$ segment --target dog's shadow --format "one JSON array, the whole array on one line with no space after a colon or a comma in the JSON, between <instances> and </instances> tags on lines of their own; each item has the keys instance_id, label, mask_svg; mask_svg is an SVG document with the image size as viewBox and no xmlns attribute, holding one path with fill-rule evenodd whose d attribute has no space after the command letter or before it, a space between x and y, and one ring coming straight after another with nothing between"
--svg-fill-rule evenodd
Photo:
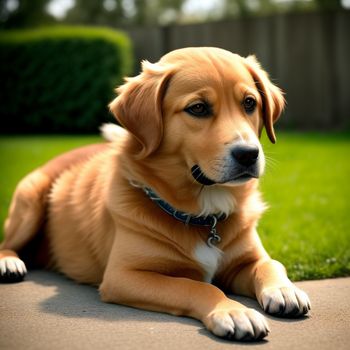
<instances>
[{"instance_id":1,"label":"dog's shadow","mask_svg":"<svg viewBox=\"0 0 350 350\"><path fill-rule=\"evenodd\" d=\"M70 318L84 318L97 319L103 321L119 321L123 320L144 321L148 320L164 322L164 316L169 316L152 312L145 312L141 310L125 306L113 304L109 304L102 302L97 288L92 286L79 284L57 273L44 271L31 271L27 280L38 285L48 287L55 288L55 293L50 297L41 301L39 306L41 311L45 313L54 314Z\"/></svg>"},{"instance_id":2,"label":"dog's shadow","mask_svg":"<svg viewBox=\"0 0 350 350\"><path fill-rule=\"evenodd\" d=\"M101 301L97 288L91 286L78 284L71 280L61 275L52 272L44 271L31 271L27 280L33 283L41 286L55 288L55 294L39 303L40 310L45 313L63 316L69 318L85 318L111 322L124 321L175 323L181 323L185 325L197 327L200 333L221 342L227 342L218 338L211 334L197 321L193 319L185 317L177 317L162 313L146 311L125 306L113 304L108 304ZM248 307L263 313L259 305L255 300L249 298L236 296L233 298ZM283 322L297 322L303 319L281 319L271 318ZM242 344L264 344L266 340L256 342ZM265 314L265 317L270 318L270 316Z\"/></svg>"},{"instance_id":3,"label":"dog's shadow","mask_svg":"<svg viewBox=\"0 0 350 350\"><path fill-rule=\"evenodd\" d=\"M103 321L121 321L125 320L138 321L167 322L176 322L179 318L163 313L153 312L115 304L109 304L102 302L97 288L92 286L79 284L57 273L39 270L37 271L30 271L27 281L41 286L54 288L54 294L48 298L40 301L39 305L41 312L63 316L69 318L84 318L95 319ZM189 318L184 317L181 323L188 324L196 324L196 321Z\"/></svg>"}]
</instances>

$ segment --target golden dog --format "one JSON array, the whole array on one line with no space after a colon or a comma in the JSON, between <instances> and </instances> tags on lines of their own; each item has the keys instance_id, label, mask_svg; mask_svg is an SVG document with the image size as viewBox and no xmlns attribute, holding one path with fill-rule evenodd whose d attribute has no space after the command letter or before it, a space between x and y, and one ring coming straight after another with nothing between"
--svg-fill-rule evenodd
<instances>
[{"instance_id":1,"label":"golden dog","mask_svg":"<svg viewBox=\"0 0 350 350\"><path fill-rule=\"evenodd\" d=\"M264 171L264 154L258 139L264 126L271 141L275 143L274 124L284 107L284 99L279 89L272 84L253 56L244 58L218 48L187 48L170 52L154 65L144 61L142 72L117 89L119 95L110 105L111 110L126 131L116 126L106 126L105 134L117 132L113 142L81 148L59 157L25 177L17 187L5 225L5 238L0 251L0 272L3 280L19 280L26 272L26 267L18 255L32 263L40 263L62 272L78 282L98 285L102 301L197 318L216 336L239 340L253 340L265 338L269 330L263 315L225 296L222 290L256 298L266 312L274 315L296 317L308 313L310 305L307 295L292 284L282 264L271 259L263 247L256 231L257 222L265 208L258 191L258 179Z\"/></svg>"}]
</instances>

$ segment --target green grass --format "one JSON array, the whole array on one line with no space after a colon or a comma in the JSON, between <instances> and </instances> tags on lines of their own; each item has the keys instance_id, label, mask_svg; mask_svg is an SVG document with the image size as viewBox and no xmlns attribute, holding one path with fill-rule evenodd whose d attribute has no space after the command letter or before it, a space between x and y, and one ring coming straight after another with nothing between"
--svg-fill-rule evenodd
<instances>
[{"instance_id":1,"label":"green grass","mask_svg":"<svg viewBox=\"0 0 350 350\"><path fill-rule=\"evenodd\" d=\"M265 176L262 181L262 189L265 199L271 207L265 214L259 226L260 235L265 246L272 257L284 263L292 279L296 280L332 277L350 275L350 187L349 183L350 175L349 153L350 149L350 134L325 134L307 133L303 134L281 133L278 137L278 143L273 146L264 141L267 158L273 158L268 164Z\"/></svg>"},{"instance_id":2,"label":"green grass","mask_svg":"<svg viewBox=\"0 0 350 350\"><path fill-rule=\"evenodd\" d=\"M101 141L101 137L93 136L4 136L0 136L0 160L2 176L0 182L0 241L3 233L2 230L3 223L6 217L12 194L18 182L27 174L53 157L61 153L80 146Z\"/></svg>"},{"instance_id":3,"label":"green grass","mask_svg":"<svg viewBox=\"0 0 350 350\"><path fill-rule=\"evenodd\" d=\"M288 133L278 133L278 143L272 146L264 137L265 152L268 159L266 173L260 185L265 199L271 207L264 215L259 225L259 232L265 247L272 257L280 261L287 267L290 277L295 280L323 278L350 275L350 163L349 159L350 143L350 134ZM99 141L99 137L77 136L19 136L17 137L0 137L0 161L2 172L0 187L0 222L4 220L12 193L16 184L23 176L55 155L78 146Z\"/></svg>"}]
</instances>

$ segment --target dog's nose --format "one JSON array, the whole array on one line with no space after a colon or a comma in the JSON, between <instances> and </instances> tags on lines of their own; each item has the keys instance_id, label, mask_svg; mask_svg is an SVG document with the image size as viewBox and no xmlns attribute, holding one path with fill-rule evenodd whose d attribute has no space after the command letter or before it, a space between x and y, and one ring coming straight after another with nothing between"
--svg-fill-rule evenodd
<instances>
[{"instance_id":1,"label":"dog's nose","mask_svg":"<svg viewBox=\"0 0 350 350\"><path fill-rule=\"evenodd\" d=\"M257 161L259 153L259 149L256 145L248 144L244 145L243 144L235 146L232 150L231 153L233 157L239 164L244 166L248 166L252 165Z\"/></svg>"}]
</instances>

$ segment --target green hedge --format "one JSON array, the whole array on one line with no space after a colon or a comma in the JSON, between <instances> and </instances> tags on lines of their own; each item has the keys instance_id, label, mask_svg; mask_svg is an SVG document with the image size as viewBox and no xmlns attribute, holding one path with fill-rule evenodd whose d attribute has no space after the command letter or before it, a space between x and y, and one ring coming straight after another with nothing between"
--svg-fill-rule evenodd
<instances>
[{"instance_id":1,"label":"green hedge","mask_svg":"<svg viewBox=\"0 0 350 350\"><path fill-rule=\"evenodd\" d=\"M110 118L107 107L108 102L114 97L114 89L130 71L132 67L131 46L128 37L123 33L104 28L80 27L51 27L31 30L11 31L3 31L0 35L0 112L1 120L0 129L2 133L22 133L95 132L100 124Z\"/></svg>"}]
</instances>

